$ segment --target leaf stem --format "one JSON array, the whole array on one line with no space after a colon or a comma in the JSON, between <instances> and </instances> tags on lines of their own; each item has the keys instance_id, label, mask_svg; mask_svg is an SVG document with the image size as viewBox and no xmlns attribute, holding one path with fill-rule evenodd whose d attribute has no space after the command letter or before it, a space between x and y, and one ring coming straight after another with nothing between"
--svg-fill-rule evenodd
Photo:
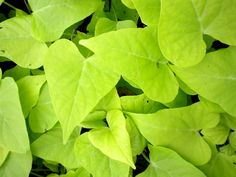
<instances>
[{"instance_id":1,"label":"leaf stem","mask_svg":"<svg viewBox=\"0 0 236 177\"><path fill-rule=\"evenodd\" d=\"M33 12L32 11L31 7L29 5L26 1L27 0L24 0L24 2L29 13Z\"/></svg>"},{"instance_id":2,"label":"leaf stem","mask_svg":"<svg viewBox=\"0 0 236 177\"><path fill-rule=\"evenodd\" d=\"M4 1L3 3L9 7L15 10L17 10L19 9L10 4Z\"/></svg>"},{"instance_id":3,"label":"leaf stem","mask_svg":"<svg viewBox=\"0 0 236 177\"><path fill-rule=\"evenodd\" d=\"M44 177L36 173L32 172L29 173L31 174L38 177Z\"/></svg>"},{"instance_id":4,"label":"leaf stem","mask_svg":"<svg viewBox=\"0 0 236 177\"><path fill-rule=\"evenodd\" d=\"M142 155L146 161L150 164L151 162L144 152L142 152Z\"/></svg>"}]
</instances>

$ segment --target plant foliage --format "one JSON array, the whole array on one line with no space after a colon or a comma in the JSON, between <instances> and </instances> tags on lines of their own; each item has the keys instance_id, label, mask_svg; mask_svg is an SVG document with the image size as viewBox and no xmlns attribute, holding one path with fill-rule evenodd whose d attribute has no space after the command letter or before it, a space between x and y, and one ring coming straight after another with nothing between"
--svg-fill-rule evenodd
<instances>
[{"instance_id":1,"label":"plant foliage","mask_svg":"<svg viewBox=\"0 0 236 177\"><path fill-rule=\"evenodd\" d=\"M236 0L148 0L144 1L134 0L28 0L21 3L22 10L4 0L0 0L0 5L9 11L1 13L0 34L0 177L24 177L32 176L43 177L161 177L235 177L236 173L236 91Z\"/></svg>"}]
</instances>

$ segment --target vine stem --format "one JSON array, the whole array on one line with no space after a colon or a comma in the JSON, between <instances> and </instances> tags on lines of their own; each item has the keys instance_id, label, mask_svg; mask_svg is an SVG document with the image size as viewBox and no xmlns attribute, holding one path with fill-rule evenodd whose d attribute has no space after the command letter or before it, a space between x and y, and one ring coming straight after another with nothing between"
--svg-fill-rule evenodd
<instances>
[{"instance_id":1,"label":"vine stem","mask_svg":"<svg viewBox=\"0 0 236 177\"><path fill-rule=\"evenodd\" d=\"M150 164L151 162L144 152L142 152L142 155L146 161Z\"/></svg>"},{"instance_id":2,"label":"vine stem","mask_svg":"<svg viewBox=\"0 0 236 177\"><path fill-rule=\"evenodd\" d=\"M33 12L32 11L29 5L26 1L27 0L24 0L24 2L29 13Z\"/></svg>"},{"instance_id":3,"label":"vine stem","mask_svg":"<svg viewBox=\"0 0 236 177\"><path fill-rule=\"evenodd\" d=\"M10 4L4 1L3 3L11 8L15 10L19 10L17 8Z\"/></svg>"}]
</instances>

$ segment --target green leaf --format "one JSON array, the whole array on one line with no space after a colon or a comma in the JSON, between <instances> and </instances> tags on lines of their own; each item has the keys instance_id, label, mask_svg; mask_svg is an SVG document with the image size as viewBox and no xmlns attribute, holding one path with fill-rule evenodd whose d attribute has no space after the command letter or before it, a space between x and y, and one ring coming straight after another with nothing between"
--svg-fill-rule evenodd
<instances>
[{"instance_id":1,"label":"green leaf","mask_svg":"<svg viewBox=\"0 0 236 177\"><path fill-rule=\"evenodd\" d=\"M189 177L206 177L203 172L202 172L190 163L186 161L174 151L170 149L159 146L155 147L156 146L149 146L150 154L150 164L146 170L138 175L136 176L139 177Z\"/></svg>"},{"instance_id":2,"label":"green leaf","mask_svg":"<svg viewBox=\"0 0 236 177\"><path fill-rule=\"evenodd\" d=\"M84 45L90 49L100 58L101 62L105 62L104 66L105 65L110 72L115 72L121 75L130 80L140 87L144 92L146 96L153 100L161 102L169 102L173 100L177 94L178 90L178 84L173 74L169 68L166 64L162 64L161 55L158 45L157 37L157 33L156 29L152 28L145 28L143 29L125 29L117 31L106 33L90 39L81 41L81 44ZM109 53L107 50L107 46L109 46Z\"/></svg>"},{"instance_id":3,"label":"green leaf","mask_svg":"<svg viewBox=\"0 0 236 177\"><path fill-rule=\"evenodd\" d=\"M29 177L30 172L32 165L32 157L30 151L27 152L23 154L11 152L8 156L3 165L1 166L0 167L0 176L3 177L11 177L15 176L24 177Z\"/></svg>"},{"instance_id":4,"label":"green leaf","mask_svg":"<svg viewBox=\"0 0 236 177\"><path fill-rule=\"evenodd\" d=\"M0 45L1 55L6 57L13 61L18 65L22 67L29 68L33 69L38 68L43 65L43 60L48 49L46 44L35 39L31 34L31 22L32 20L30 16L23 16L21 17L15 17L7 20L1 23L0 24Z\"/></svg>"},{"instance_id":5,"label":"green leaf","mask_svg":"<svg viewBox=\"0 0 236 177\"><path fill-rule=\"evenodd\" d=\"M122 3L128 7L128 8L133 9L135 8L133 3L132 0L121 0Z\"/></svg>"},{"instance_id":6,"label":"green leaf","mask_svg":"<svg viewBox=\"0 0 236 177\"><path fill-rule=\"evenodd\" d=\"M235 4L232 0L228 0L224 1L224 3L220 0L210 0L206 1L190 0L176 0L173 5L173 0L163 0L161 4L161 10L159 28L159 42L161 50L166 58L174 64L178 66L185 67L192 66L200 62L203 58L205 54L206 46L203 39L203 34L206 34L229 45L236 45L236 31L231 29L236 28L236 23L234 19L236 18L236 8Z\"/></svg>"},{"instance_id":7,"label":"green leaf","mask_svg":"<svg viewBox=\"0 0 236 177\"><path fill-rule=\"evenodd\" d=\"M73 24L84 19L86 17L93 13L99 6L101 2L100 0L69 0L65 1L55 0L43 0L45 1L37 0L29 0L29 3L33 11L33 23L32 28L34 36L46 42L51 41L58 39L62 35L64 30Z\"/></svg>"},{"instance_id":8,"label":"green leaf","mask_svg":"<svg viewBox=\"0 0 236 177\"><path fill-rule=\"evenodd\" d=\"M126 128L126 124L125 119L122 112L118 110L112 110L107 113L107 120L109 127L110 128L105 128L95 129L89 132L88 135L89 139L93 145L106 155L112 159L125 163L129 165L133 168L135 168L135 166L133 161L132 150L131 152L130 138Z\"/></svg>"},{"instance_id":9,"label":"green leaf","mask_svg":"<svg viewBox=\"0 0 236 177\"><path fill-rule=\"evenodd\" d=\"M145 148L147 144L147 142L145 138L141 135L138 129L131 118L128 117L126 120L126 127L130 137L130 141L132 150L132 154L133 156L140 155L143 151Z\"/></svg>"},{"instance_id":10,"label":"green leaf","mask_svg":"<svg viewBox=\"0 0 236 177\"><path fill-rule=\"evenodd\" d=\"M211 160L205 165L200 167L200 168L207 176L208 177L221 177L225 176L230 177L235 177L236 171L236 165L232 163L234 162L233 161L230 156L228 156L223 153L217 152L216 148L214 147L212 147L212 150L213 154Z\"/></svg>"},{"instance_id":11,"label":"green leaf","mask_svg":"<svg viewBox=\"0 0 236 177\"><path fill-rule=\"evenodd\" d=\"M229 141L230 145L234 148L235 151L236 149L236 132L235 131L231 133L230 132Z\"/></svg>"},{"instance_id":12,"label":"green leaf","mask_svg":"<svg viewBox=\"0 0 236 177\"><path fill-rule=\"evenodd\" d=\"M1 79L0 88L0 131L0 147L7 150L16 152L23 153L29 150L29 142L26 128L25 121L21 108L18 92L18 89L16 84L12 78L6 78L2 80Z\"/></svg>"},{"instance_id":13,"label":"green leaf","mask_svg":"<svg viewBox=\"0 0 236 177\"><path fill-rule=\"evenodd\" d=\"M0 6L2 4L4 0L0 0Z\"/></svg>"},{"instance_id":14,"label":"green leaf","mask_svg":"<svg viewBox=\"0 0 236 177\"><path fill-rule=\"evenodd\" d=\"M22 78L22 77L30 75L30 69L24 68L21 67L17 65L18 66L16 66L13 68L5 71L3 75L3 77L13 77L15 81L16 81Z\"/></svg>"},{"instance_id":15,"label":"green leaf","mask_svg":"<svg viewBox=\"0 0 236 177\"><path fill-rule=\"evenodd\" d=\"M236 59L235 61L236 53L236 47L228 47L230 48L220 50L207 54L203 61L197 65L192 67L187 68L183 68L172 66L172 68L179 78L200 95L205 98L217 104L223 108L226 112L236 117L236 111L235 107L236 103L236 94L235 90L236 86Z\"/></svg>"},{"instance_id":16,"label":"green leaf","mask_svg":"<svg viewBox=\"0 0 236 177\"><path fill-rule=\"evenodd\" d=\"M79 135L79 131L78 133L76 128L75 130L76 130L71 136L67 144L63 144L62 133L60 126L57 126L52 129L39 137L36 141L34 141L31 145L32 154L45 160L49 160L55 162L60 163L69 169L76 168L80 167L78 159L75 156L74 151L74 147L75 141L78 135Z\"/></svg>"},{"instance_id":17,"label":"green leaf","mask_svg":"<svg viewBox=\"0 0 236 177\"><path fill-rule=\"evenodd\" d=\"M150 0L146 1L134 0L130 0L132 1L134 6L138 13L143 23L149 26L152 25L158 25L159 21L160 11L161 5L161 1L159 0Z\"/></svg>"},{"instance_id":18,"label":"green leaf","mask_svg":"<svg viewBox=\"0 0 236 177\"><path fill-rule=\"evenodd\" d=\"M129 175L129 170L130 170L129 166L125 164L115 160L111 159L105 155L91 144L88 137L88 133L85 133L78 137L78 138L75 145L75 152L79 162L85 169L93 175L93 177L102 177L100 176L107 177L128 177Z\"/></svg>"},{"instance_id":19,"label":"green leaf","mask_svg":"<svg viewBox=\"0 0 236 177\"><path fill-rule=\"evenodd\" d=\"M31 110L36 104L38 100L40 92L40 90L43 84L44 84L46 80L45 75L39 75L35 76L27 76L17 81L17 83L19 91L19 95L23 112L25 118L26 118Z\"/></svg>"},{"instance_id":20,"label":"green leaf","mask_svg":"<svg viewBox=\"0 0 236 177\"><path fill-rule=\"evenodd\" d=\"M55 125L58 120L53 109L50 97L47 83L45 83L42 87L37 104L34 106L30 112L29 117L29 125L32 131L38 133L43 133L48 130L49 130Z\"/></svg>"},{"instance_id":21,"label":"green leaf","mask_svg":"<svg viewBox=\"0 0 236 177\"><path fill-rule=\"evenodd\" d=\"M221 145L225 143L228 137L230 130L230 128L229 128L223 124L221 123L219 124L215 127L207 129L203 129L201 132L204 136L205 137L209 139L212 143L216 144Z\"/></svg>"},{"instance_id":22,"label":"green leaf","mask_svg":"<svg viewBox=\"0 0 236 177\"><path fill-rule=\"evenodd\" d=\"M6 159L9 153L9 150L5 149L0 147L0 168Z\"/></svg>"},{"instance_id":23,"label":"green leaf","mask_svg":"<svg viewBox=\"0 0 236 177\"><path fill-rule=\"evenodd\" d=\"M167 59L177 66L185 67L194 65L200 62L203 58L205 54L206 46L204 42L201 29L195 9L196 8L192 0L175 0L173 4L173 0L161 0L161 9L159 25L158 29L159 31L159 42L161 50L166 59Z\"/></svg>"},{"instance_id":24,"label":"green leaf","mask_svg":"<svg viewBox=\"0 0 236 177\"><path fill-rule=\"evenodd\" d=\"M120 97L121 104L122 108L122 110L130 112L139 113L153 113L161 109L165 108L165 106L158 102L156 102L146 97L145 94L139 94L141 95L128 96L124 96Z\"/></svg>"},{"instance_id":25,"label":"green leaf","mask_svg":"<svg viewBox=\"0 0 236 177\"><path fill-rule=\"evenodd\" d=\"M152 114L143 114L127 113L134 121L142 135L151 143L154 145L162 145L170 148L174 150L187 160L196 165L201 165L207 163L210 159L211 155L211 151L208 145L201 136L199 130L214 127L219 123L219 115L215 113L208 112L200 103L186 107L170 109L164 109ZM186 142L188 142L188 146L186 146Z\"/></svg>"},{"instance_id":26,"label":"green leaf","mask_svg":"<svg viewBox=\"0 0 236 177\"><path fill-rule=\"evenodd\" d=\"M88 115L103 97L112 90L118 81L119 77L101 68L95 57L92 57L85 60L79 52L77 48L73 43L68 40L63 39L57 41L49 47L49 51L44 64L46 76L48 82L49 90L52 101L53 107L62 127L63 133L63 138L64 142L66 142L74 128L82 122L84 118Z\"/></svg>"}]
</instances>

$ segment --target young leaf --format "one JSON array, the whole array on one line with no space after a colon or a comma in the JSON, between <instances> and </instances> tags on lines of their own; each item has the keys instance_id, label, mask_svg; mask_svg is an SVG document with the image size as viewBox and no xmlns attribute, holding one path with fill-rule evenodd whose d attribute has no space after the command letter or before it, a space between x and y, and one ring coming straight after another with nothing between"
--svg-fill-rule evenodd
<instances>
[{"instance_id":1,"label":"young leaf","mask_svg":"<svg viewBox=\"0 0 236 177\"><path fill-rule=\"evenodd\" d=\"M107 113L107 120L109 127L99 129L95 129L89 132L88 135L89 139L93 145L106 155L112 159L125 163L129 165L133 168L135 168L135 167L131 150L130 139L128 132L127 132L125 119L122 112L118 110L112 110Z\"/></svg>"},{"instance_id":2,"label":"young leaf","mask_svg":"<svg viewBox=\"0 0 236 177\"><path fill-rule=\"evenodd\" d=\"M225 49L214 52L207 54L203 61L197 65L192 67L187 68L183 68L172 66L172 68L179 78L185 82L189 87L208 100L218 104L228 113L236 117L236 111L235 107L236 103L236 94L235 90L236 86L236 59L235 61L236 53L236 47L230 47Z\"/></svg>"},{"instance_id":3,"label":"young leaf","mask_svg":"<svg viewBox=\"0 0 236 177\"><path fill-rule=\"evenodd\" d=\"M99 6L101 2L100 0L69 0L65 1L57 0L43 0L45 1L37 0L29 0L29 3L33 11L33 23L32 28L34 36L41 40L46 42L55 40L59 38L62 34L64 30L73 24L84 19L86 17L93 13Z\"/></svg>"},{"instance_id":4,"label":"young leaf","mask_svg":"<svg viewBox=\"0 0 236 177\"><path fill-rule=\"evenodd\" d=\"M19 95L23 112L25 118L26 118L31 110L36 104L38 100L40 92L40 90L42 86L45 82L46 80L45 75L39 75L35 76L27 76L17 81L17 85L19 90Z\"/></svg>"},{"instance_id":5,"label":"young leaf","mask_svg":"<svg viewBox=\"0 0 236 177\"><path fill-rule=\"evenodd\" d=\"M20 153L16 153L12 152L10 153L5 161L1 167L0 165L0 176L3 177L11 177L16 176L25 177L29 177L30 172L32 165L32 157L30 151L26 151L28 152L22 154Z\"/></svg>"},{"instance_id":6,"label":"young leaf","mask_svg":"<svg viewBox=\"0 0 236 177\"><path fill-rule=\"evenodd\" d=\"M201 136L199 132L202 129L214 127L219 123L219 115L215 113L208 112L200 103L186 107L160 110L155 113L151 114L143 114L127 113L134 121L142 135L151 143L154 145L162 145L173 149L174 150L187 160L196 165L201 165L206 163L210 160L211 156L211 151L208 145ZM188 144L186 147L186 141Z\"/></svg>"},{"instance_id":7,"label":"young leaf","mask_svg":"<svg viewBox=\"0 0 236 177\"><path fill-rule=\"evenodd\" d=\"M105 155L91 144L88 137L88 133L85 133L78 137L78 138L75 145L75 152L79 162L85 169L93 175L93 177L128 177L129 175L129 170L130 170L129 166L125 164L115 160L111 159Z\"/></svg>"},{"instance_id":8,"label":"young leaf","mask_svg":"<svg viewBox=\"0 0 236 177\"><path fill-rule=\"evenodd\" d=\"M181 177L206 177L203 172L202 172L190 163L186 161L174 151L170 149L159 146L155 147L156 146L149 146L150 154L150 164L146 170L142 173L136 176L137 177Z\"/></svg>"},{"instance_id":9,"label":"young leaf","mask_svg":"<svg viewBox=\"0 0 236 177\"><path fill-rule=\"evenodd\" d=\"M34 106L30 112L28 120L29 120L29 125L31 129L33 132L42 133L50 129L55 125L58 120L58 119L56 116L52 106L47 83L45 83L42 87L37 104Z\"/></svg>"},{"instance_id":10,"label":"young leaf","mask_svg":"<svg viewBox=\"0 0 236 177\"><path fill-rule=\"evenodd\" d=\"M20 66L26 68L34 69L39 67L43 65L43 60L48 49L46 44L35 39L31 34L31 22L32 20L30 16L24 16L20 17L15 17L7 20L1 23L0 24L0 48L3 52L3 54L0 54L8 58L13 61Z\"/></svg>"},{"instance_id":11,"label":"young leaf","mask_svg":"<svg viewBox=\"0 0 236 177\"><path fill-rule=\"evenodd\" d=\"M78 168L80 165L77 158L75 158L74 149L75 140L79 134L75 128L76 131L75 131L71 136L67 144L63 144L62 133L61 126L57 126L52 129L39 137L36 141L34 141L31 145L32 154L43 159L52 161L60 163L69 169Z\"/></svg>"},{"instance_id":12,"label":"young leaf","mask_svg":"<svg viewBox=\"0 0 236 177\"><path fill-rule=\"evenodd\" d=\"M105 64L104 64L110 72L115 72L121 75L130 80L140 87L149 98L156 101L163 102L169 102L174 99L178 92L178 84L173 74L169 68L166 64L162 64L161 55L158 45L157 37L157 33L156 29L152 28L146 28L144 29L125 29L117 31L106 33L90 39L81 41L81 44L84 45L93 51ZM107 46L109 46L109 53L107 50Z\"/></svg>"},{"instance_id":13,"label":"young leaf","mask_svg":"<svg viewBox=\"0 0 236 177\"><path fill-rule=\"evenodd\" d=\"M13 68L5 71L3 75L3 77L13 77L15 81L16 81L22 78L23 77L30 75L30 69L24 68L21 67L17 65L18 66L16 66Z\"/></svg>"},{"instance_id":14,"label":"young leaf","mask_svg":"<svg viewBox=\"0 0 236 177\"><path fill-rule=\"evenodd\" d=\"M0 131L0 147L7 150L22 153L24 153L29 150L29 142L26 128L25 121L21 108L18 92L18 90L17 86L15 82L12 78L6 78L0 81L0 87Z\"/></svg>"},{"instance_id":15,"label":"young leaf","mask_svg":"<svg viewBox=\"0 0 236 177\"><path fill-rule=\"evenodd\" d=\"M91 57L85 60L78 50L76 46L68 40L62 39L57 41L49 47L49 51L44 64L46 76L48 82L49 90L55 112L61 124L63 132L63 136L64 142L66 142L74 128L87 116L104 96L111 91L119 80L119 76L110 73L106 70L102 69L96 61L96 57Z\"/></svg>"}]
</instances>

